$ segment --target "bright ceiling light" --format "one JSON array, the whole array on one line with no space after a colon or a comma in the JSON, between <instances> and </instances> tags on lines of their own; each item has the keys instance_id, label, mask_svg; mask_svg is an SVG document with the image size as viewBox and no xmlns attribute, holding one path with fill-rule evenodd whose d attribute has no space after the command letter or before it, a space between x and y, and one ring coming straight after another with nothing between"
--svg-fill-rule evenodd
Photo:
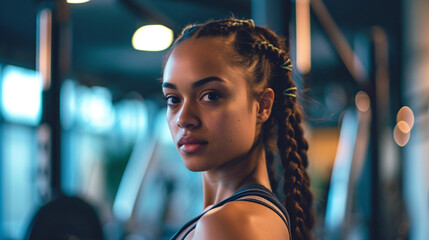
<instances>
[{"instance_id":1,"label":"bright ceiling light","mask_svg":"<svg viewBox=\"0 0 429 240\"><path fill-rule=\"evenodd\" d=\"M67 0L68 3L73 4L78 4L88 2L91 0Z\"/></svg>"},{"instance_id":2,"label":"bright ceiling light","mask_svg":"<svg viewBox=\"0 0 429 240\"><path fill-rule=\"evenodd\" d=\"M173 41L173 31L170 29L162 25L147 25L138 29L134 34L132 38L132 43L133 47L137 50L146 51L161 51L166 49L170 46Z\"/></svg>"}]
</instances>

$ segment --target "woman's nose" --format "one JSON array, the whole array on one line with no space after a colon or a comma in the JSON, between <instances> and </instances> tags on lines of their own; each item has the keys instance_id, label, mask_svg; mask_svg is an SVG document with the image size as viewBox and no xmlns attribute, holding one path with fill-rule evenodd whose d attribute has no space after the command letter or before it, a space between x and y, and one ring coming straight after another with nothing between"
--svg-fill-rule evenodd
<instances>
[{"instance_id":1,"label":"woman's nose","mask_svg":"<svg viewBox=\"0 0 429 240\"><path fill-rule=\"evenodd\" d=\"M182 128L190 129L198 127L200 124L200 120L199 120L195 111L195 110L191 104L184 104L179 114L178 115L176 122L179 127Z\"/></svg>"}]
</instances>

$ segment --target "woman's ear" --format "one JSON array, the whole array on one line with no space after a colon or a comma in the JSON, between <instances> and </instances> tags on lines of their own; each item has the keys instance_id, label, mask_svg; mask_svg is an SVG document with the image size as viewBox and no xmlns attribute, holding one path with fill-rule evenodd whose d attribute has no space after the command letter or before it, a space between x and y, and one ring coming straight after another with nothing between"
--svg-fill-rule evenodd
<instances>
[{"instance_id":1,"label":"woman's ear","mask_svg":"<svg viewBox=\"0 0 429 240\"><path fill-rule=\"evenodd\" d=\"M258 102L259 106L259 108L257 114L257 122L259 123L263 123L268 120L269 117L271 113L274 100L274 91L270 88L266 88L261 94Z\"/></svg>"}]
</instances>

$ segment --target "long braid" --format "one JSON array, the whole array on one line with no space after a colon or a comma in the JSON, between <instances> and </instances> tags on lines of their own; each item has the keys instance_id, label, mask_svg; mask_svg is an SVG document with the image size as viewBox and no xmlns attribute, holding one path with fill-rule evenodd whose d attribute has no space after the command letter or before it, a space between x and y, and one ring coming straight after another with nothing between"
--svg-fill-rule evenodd
<instances>
[{"instance_id":1,"label":"long braid","mask_svg":"<svg viewBox=\"0 0 429 240\"><path fill-rule=\"evenodd\" d=\"M284 180L283 189L285 196L285 206L291 217L292 236L296 239L312 239L311 230L314 225L314 212L312 208L313 197L310 188L310 180L308 174L305 169L308 165L307 152L308 148L308 144L303 135L303 129L301 125L302 115L297 106L296 98L282 94L282 90L291 88L296 86L292 80L290 72L278 67L273 67L275 73L272 73L268 86L274 89L275 93L274 110L273 115L276 119L277 125L277 145L284 171ZM260 41L254 44L254 48L263 52L268 55L274 65L278 66L282 63L288 61L288 56L280 39L270 37L271 43L264 41ZM260 32L267 40L269 36L276 36L268 30L262 28ZM272 126L270 122L265 122L268 124Z\"/></svg>"},{"instance_id":2,"label":"long braid","mask_svg":"<svg viewBox=\"0 0 429 240\"><path fill-rule=\"evenodd\" d=\"M314 213L312 207L313 198L310 188L310 180L305 168L308 164L307 154L308 144L304 137L303 130L301 124L302 116L297 104L296 98L289 95L283 95L282 91L295 86L289 70L279 67L289 59L284 43L275 33L264 27L254 26L253 21L232 19L213 21L200 25L193 25L186 28L174 43L173 48L182 41L193 37L197 38L208 37L225 37L225 43L231 45L236 50L228 53L232 63L242 66L249 71L249 81L255 97L257 95L255 88L269 87L274 90L275 96L272 114L262 127L262 134L266 152L266 160L272 189L277 191L277 183L274 168L275 168L273 142L277 141L277 146L283 168L283 190L285 197L284 204L290 216L291 232L293 240L312 240L311 231L314 225Z\"/></svg>"},{"instance_id":3,"label":"long braid","mask_svg":"<svg viewBox=\"0 0 429 240\"><path fill-rule=\"evenodd\" d=\"M301 123L302 119L302 115L299 109L296 109L295 118L295 126L292 127L295 129L295 138L300 140L300 144L298 144L298 152L301 158L304 180L304 185L302 190L302 194L304 195L305 204L307 209L312 209L313 196L310 190L310 178L305 168L307 168L308 164L307 152L308 148L308 143L304 137L304 132ZM310 230L314 226L315 220L314 211L310 211L306 219L306 226L310 226Z\"/></svg>"},{"instance_id":4,"label":"long braid","mask_svg":"<svg viewBox=\"0 0 429 240\"><path fill-rule=\"evenodd\" d=\"M279 149L283 149L282 153L280 154L284 168L284 175L285 181L283 187L285 194L285 204L291 216L294 216L295 219L291 221L291 225L297 239L311 239L311 235L310 230L314 224L313 212L305 209L311 209L312 197L309 187L309 179L304 166L302 159L306 157L306 149L302 147L306 142L304 138L298 138L296 129L300 128L299 123L299 112L295 112L294 106L290 106L285 109L284 113L280 115L278 131L278 145ZM285 105L292 105L289 100ZM284 118L283 122L280 121Z\"/></svg>"},{"instance_id":5,"label":"long braid","mask_svg":"<svg viewBox=\"0 0 429 240\"><path fill-rule=\"evenodd\" d=\"M304 137L303 130L301 125L302 115L296 103L296 98L289 96L284 96L281 91L296 86L292 80L290 72L278 67L272 69L277 69L277 73L272 73L268 86L274 89L275 93L274 110L273 115L276 119L277 125L277 145L284 171L284 180L283 189L285 196L285 206L291 217L292 236L296 239L312 239L311 230L314 225L314 212L312 208L313 197L310 188L310 180L307 171L305 170L308 165L307 153L308 147L308 143ZM269 30L264 28L257 28L260 34L270 41L259 41L254 44L254 48L266 54L274 65L278 66L289 59L286 53L283 42L273 33ZM263 129L273 127L272 123L268 121L264 123L270 126Z\"/></svg>"}]
</instances>

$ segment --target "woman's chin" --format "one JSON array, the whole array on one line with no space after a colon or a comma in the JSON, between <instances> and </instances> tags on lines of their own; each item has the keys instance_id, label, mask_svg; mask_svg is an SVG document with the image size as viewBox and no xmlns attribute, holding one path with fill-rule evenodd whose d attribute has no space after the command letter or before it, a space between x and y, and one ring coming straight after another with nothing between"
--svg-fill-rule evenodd
<instances>
[{"instance_id":1,"label":"woman's chin","mask_svg":"<svg viewBox=\"0 0 429 240\"><path fill-rule=\"evenodd\" d=\"M193 172L201 172L206 171L206 169L200 166L188 165L185 164L185 167L189 170Z\"/></svg>"},{"instance_id":2,"label":"woman's chin","mask_svg":"<svg viewBox=\"0 0 429 240\"><path fill-rule=\"evenodd\" d=\"M194 162L190 160L186 160L182 158L184 164L187 169L193 172L200 172L207 171L208 169L208 167L204 165L201 164L201 162Z\"/></svg>"}]
</instances>

